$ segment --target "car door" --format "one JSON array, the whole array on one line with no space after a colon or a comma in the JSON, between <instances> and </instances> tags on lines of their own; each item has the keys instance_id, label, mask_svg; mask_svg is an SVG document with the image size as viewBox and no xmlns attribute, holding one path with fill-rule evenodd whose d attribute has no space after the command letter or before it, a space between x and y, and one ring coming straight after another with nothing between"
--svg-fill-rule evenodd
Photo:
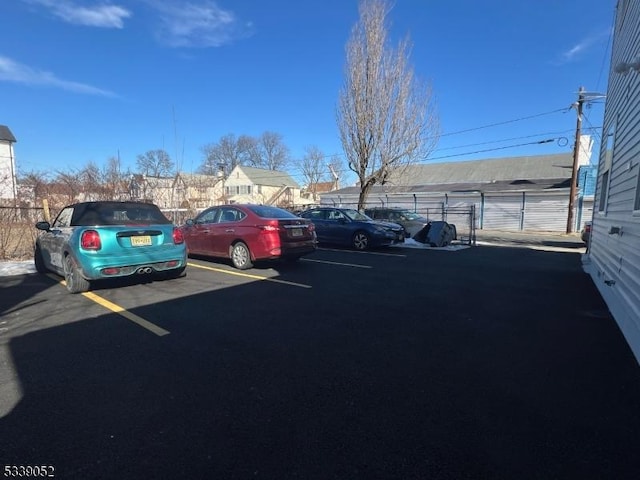
<instances>
[{"instance_id":1,"label":"car door","mask_svg":"<svg viewBox=\"0 0 640 480\"><path fill-rule=\"evenodd\" d=\"M350 221L346 215L339 209L328 209L327 213L326 226L328 241L332 243L349 245L351 243L352 231L352 226Z\"/></svg>"},{"instance_id":2,"label":"car door","mask_svg":"<svg viewBox=\"0 0 640 480\"><path fill-rule=\"evenodd\" d=\"M229 253L229 247L235 239L240 238L249 245L250 239L244 237L244 229L241 222L247 215L236 207L225 206L220 208L220 214L217 218L217 222L211 225L210 231L207 237L207 246L214 256L223 257L228 257Z\"/></svg>"},{"instance_id":3,"label":"car door","mask_svg":"<svg viewBox=\"0 0 640 480\"><path fill-rule=\"evenodd\" d=\"M327 209L312 209L301 214L302 217L310 220L314 224L317 238L319 242L329 242L329 228L326 218L327 213Z\"/></svg>"},{"instance_id":4,"label":"car door","mask_svg":"<svg viewBox=\"0 0 640 480\"><path fill-rule=\"evenodd\" d=\"M205 255L209 255L212 253L207 249L208 237L211 231L212 225L214 225L219 215L219 208L212 208L207 210L206 210L196 217L192 226L190 226L186 232L186 239L189 250L194 253L199 253Z\"/></svg>"},{"instance_id":5,"label":"car door","mask_svg":"<svg viewBox=\"0 0 640 480\"><path fill-rule=\"evenodd\" d=\"M49 231L43 233L40 238L39 242L41 246L42 253L45 264L54 270L63 271L63 253L66 243L69 239L72 232L71 221L73 214L73 207L65 207L58 215L54 221Z\"/></svg>"}]
</instances>

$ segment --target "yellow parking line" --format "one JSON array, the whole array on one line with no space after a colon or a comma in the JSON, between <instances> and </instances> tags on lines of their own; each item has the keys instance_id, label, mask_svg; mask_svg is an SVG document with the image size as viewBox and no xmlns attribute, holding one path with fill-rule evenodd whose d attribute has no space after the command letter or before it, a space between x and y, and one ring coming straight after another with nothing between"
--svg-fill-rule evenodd
<instances>
[{"instance_id":1,"label":"yellow parking line","mask_svg":"<svg viewBox=\"0 0 640 480\"><path fill-rule=\"evenodd\" d=\"M169 334L170 332L146 320L118 305L107 300L92 292L85 292L80 294L111 311L120 315L146 329L159 336L163 336ZM60 280L51 274L47 275L57 281L66 287L66 280Z\"/></svg>"},{"instance_id":2,"label":"yellow parking line","mask_svg":"<svg viewBox=\"0 0 640 480\"><path fill-rule=\"evenodd\" d=\"M362 268L369 269L374 267L367 265L354 264L337 262L328 261L305 258L300 260L303 260L301 261L310 262L321 263L333 265L345 266L358 268Z\"/></svg>"},{"instance_id":3,"label":"yellow parking line","mask_svg":"<svg viewBox=\"0 0 640 480\"><path fill-rule=\"evenodd\" d=\"M91 292L84 292L82 295L104 307L111 311L120 315L159 336L163 336L169 334L170 332L146 320L116 304L109 301Z\"/></svg>"},{"instance_id":4,"label":"yellow parking line","mask_svg":"<svg viewBox=\"0 0 640 480\"><path fill-rule=\"evenodd\" d=\"M221 269L197 264L189 262L188 266L217 272L232 275L258 280L278 283L305 288L312 288L312 286L304 284L271 278L269 277L256 275L235 271L225 269Z\"/></svg>"}]
</instances>

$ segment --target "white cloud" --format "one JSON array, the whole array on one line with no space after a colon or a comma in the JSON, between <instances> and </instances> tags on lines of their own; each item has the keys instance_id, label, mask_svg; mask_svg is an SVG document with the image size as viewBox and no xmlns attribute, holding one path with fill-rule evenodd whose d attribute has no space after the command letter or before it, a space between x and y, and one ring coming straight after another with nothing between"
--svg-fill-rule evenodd
<instances>
[{"instance_id":1,"label":"white cloud","mask_svg":"<svg viewBox=\"0 0 640 480\"><path fill-rule=\"evenodd\" d=\"M56 16L71 24L107 28L116 28L121 29L124 25L124 20L132 15L130 11L120 6L111 4L103 4L92 6L81 6L69 0L22 0L32 4L39 5L48 9Z\"/></svg>"},{"instance_id":2,"label":"white cloud","mask_svg":"<svg viewBox=\"0 0 640 480\"><path fill-rule=\"evenodd\" d=\"M156 10L159 15L161 24L160 29L157 33L157 37L160 42L172 47L216 47L230 43L236 39L251 35L251 24L241 24L232 11L220 9L215 2L207 0L196 3L192 2L156 1L147 0L147 4Z\"/></svg>"},{"instance_id":3,"label":"white cloud","mask_svg":"<svg viewBox=\"0 0 640 480\"><path fill-rule=\"evenodd\" d=\"M610 35L610 30L594 33L582 39L576 44L567 50L561 53L561 62L564 63L572 62L586 52L592 47Z\"/></svg>"},{"instance_id":4,"label":"white cloud","mask_svg":"<svg viewBox=\"0 0 640 480\"><path fill-rule=\"evenodd\" d=\"M77 93L110 97L118 97L112 92L78 82L64 80L57 77L53 74L49 72L37 70L17 62L7 57L0 55L0 81L4 81L35 86L45 86L57 88Z\"/></svg>"}]
</instances>

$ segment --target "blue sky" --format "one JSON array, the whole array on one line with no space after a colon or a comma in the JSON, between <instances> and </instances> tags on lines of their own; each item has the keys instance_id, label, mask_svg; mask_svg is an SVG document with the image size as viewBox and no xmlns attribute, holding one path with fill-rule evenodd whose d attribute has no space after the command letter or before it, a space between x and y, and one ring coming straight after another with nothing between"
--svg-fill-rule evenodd
<instances>
[{"instance_id":1,"label":"blue sky","mask_svg":"<svg viewBox=\"0 0 640 480\"><path fill-rule=\"evenodd\" d=\"M0 123L8 126L16 137L15 154L18 171L51 171L80 168L90 161L100 164L119 154L124 168L135 168L135 158L149 150L164 148L184 171L194 171L204 159L200 147L230 133L258 136L267 130L281 134L294 159L302 158L306 146L317 146L327 155L342 154L335 113L345 60L344 49L351 28L358 18L358 0L4 0L0 42ZM576 122L576 112L569 109L581 85L591 92L606 92L615 0L396 0L390 15L390 37L394 44L408 33L413 45L410 61L419 77L432 81L443 135L429 161L437 162L524 155L571 152ZM604 108L602 102L593 102L585 109L584 132L599 134ZM296 177L299 172L294 163L288 170ZM534 142L555 139L542 145Z\"/></svg>"}]
</instances>

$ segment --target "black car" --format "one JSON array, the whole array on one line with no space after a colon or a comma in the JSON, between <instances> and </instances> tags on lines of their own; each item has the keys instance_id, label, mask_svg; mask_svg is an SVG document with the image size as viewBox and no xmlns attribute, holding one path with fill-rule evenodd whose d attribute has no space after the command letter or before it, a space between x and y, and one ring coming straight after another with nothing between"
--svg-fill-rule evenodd
<instances>
[{"instance_id":1,"label":"black car","mask_svg":"<svg viewBox=\"0 0 640 480\"><path fill-rule=\"evenodd\" d=\"M421 230L429 223L428 219L408 209L389 207L374 207L365 209L365 214L375 220L380 220L397 223L403 226L407 237L412 237Z\"/></svg>"}]
</instances>

